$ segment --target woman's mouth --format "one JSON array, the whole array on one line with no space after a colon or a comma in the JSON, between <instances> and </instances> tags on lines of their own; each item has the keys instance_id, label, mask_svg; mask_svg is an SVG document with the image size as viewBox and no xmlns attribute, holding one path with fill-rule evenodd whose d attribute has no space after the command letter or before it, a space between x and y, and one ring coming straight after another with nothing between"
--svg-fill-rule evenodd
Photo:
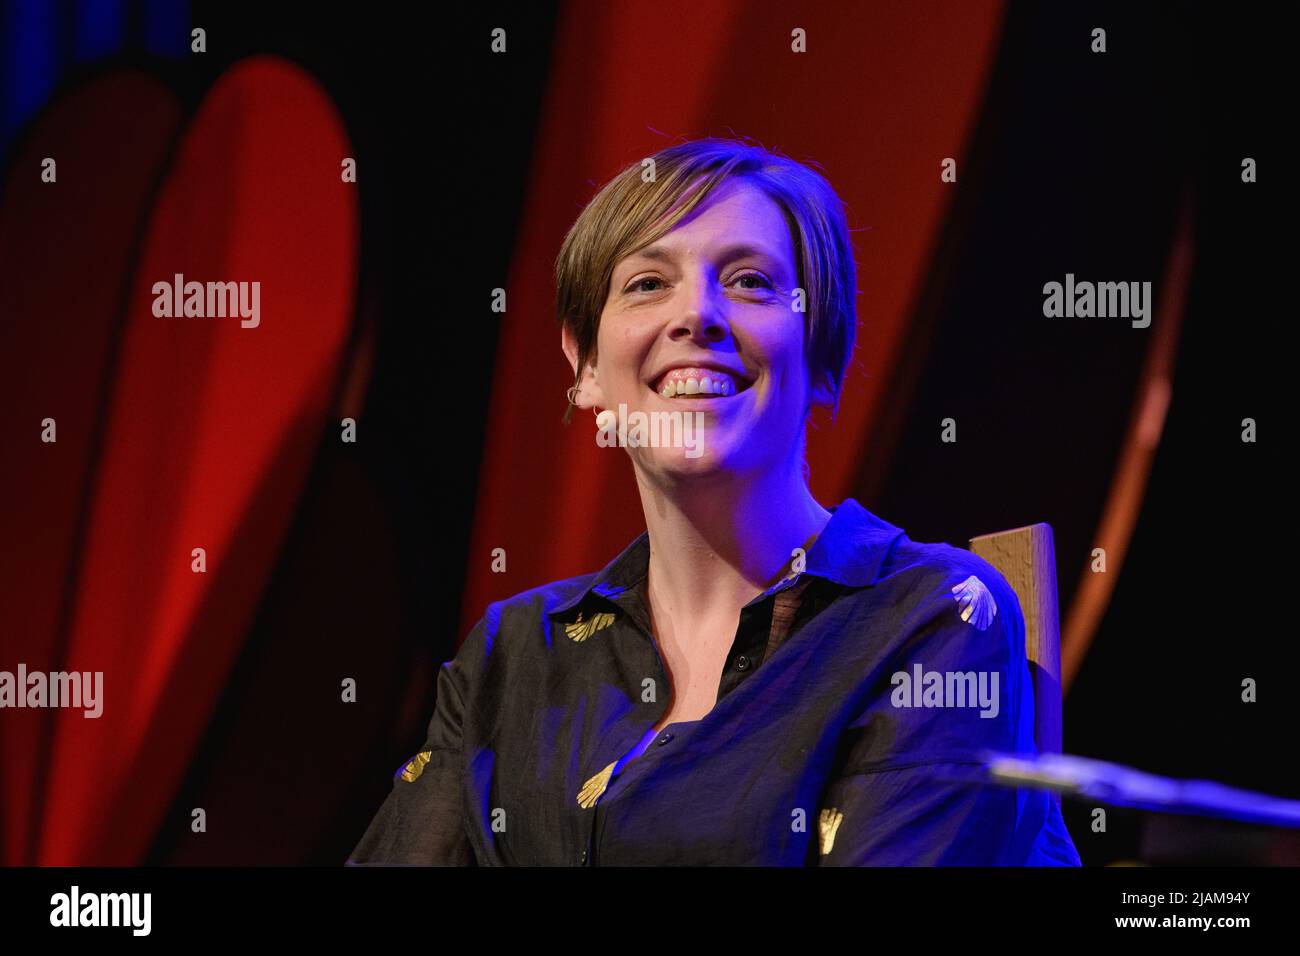
<instances>
[{"instance_id":1,"label":"woman's mouth","mask_svg":"<svg viewBox=\"0 0 1300 956\"><path fill-rule=\"evenodd\" d=\"M672 400L719 399L732 397L749 388L752 383L729 372L703 367L686 366L671 369L659 377L651 386L661 397Z\"/></svg>"}]
</instances>

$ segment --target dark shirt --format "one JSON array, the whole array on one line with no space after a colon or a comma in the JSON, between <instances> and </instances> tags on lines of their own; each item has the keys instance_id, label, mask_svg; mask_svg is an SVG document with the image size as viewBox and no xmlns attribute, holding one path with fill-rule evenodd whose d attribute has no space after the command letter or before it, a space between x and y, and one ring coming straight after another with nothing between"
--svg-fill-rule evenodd
<instances>
[{"instance_id":1,"label":"dark shirt","mask_svg":"<svg viewBox=\"0 0 1300 956\"><path fill-rule=\"evenodd\" d=\"M423 748L396 773L392 790L353 852L348 864L540 865L1080 865L1055 797L1041 791L975 785L968 780L984 749L1033 754L1033 690L1027 666L1024 623L1016 595L999 572L974 553L942 543L918 543L850 498L841 503L806 555L805 565L744 606L712 710L700 720L672 723L653 736L653 726L667 711L671 686L647 614L648 533L643 533L601 571L552 583L491 604L456 655L439 672L436 704Z\"/></svg>"}]
</instances>

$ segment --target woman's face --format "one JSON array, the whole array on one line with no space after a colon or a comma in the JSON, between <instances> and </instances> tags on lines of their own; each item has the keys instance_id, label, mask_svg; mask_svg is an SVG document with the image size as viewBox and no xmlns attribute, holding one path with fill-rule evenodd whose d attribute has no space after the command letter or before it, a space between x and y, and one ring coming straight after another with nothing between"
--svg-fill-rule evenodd
<instances>
[{"instance_id":1,"label":"woman's face","mask_svg":"<svg viewBox=\"0 0 1300 956\"><path fill-rule=\"evenodd\" d=\"M829 400L825 391L809 387L803 345L806 313L794 310L797 271L789 228L779 206L762 191L740 179L725 183L664 237L616 263L599 326L594 372L583 384L583 398L597 408L631 412L682 412L702 426L701 449L691 457L680 447L628 448L638 466L654 474L691 477L719 471L746 473L802 465L797 457L808 403ZM701 386L713 388L714 394L698 394Z\"/></svg>"}]
</instances>

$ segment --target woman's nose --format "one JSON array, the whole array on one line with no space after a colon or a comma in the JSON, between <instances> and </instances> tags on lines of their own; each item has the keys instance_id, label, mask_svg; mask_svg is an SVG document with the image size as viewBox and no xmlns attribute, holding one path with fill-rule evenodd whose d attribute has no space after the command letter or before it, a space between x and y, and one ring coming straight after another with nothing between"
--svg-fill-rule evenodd
<instances>
[{"instance_id":1,"label":"woman's nose","mask_svg":"<svg viewBox=\"0 0 1300 956\"><path fill-rule=\"evenodd\" d=\"M700 280L686 286L679 304L680 312L674 321L673 337L691 336L714 340L724 337L729 331L723 303L724 299L710 281Z\"/></svg>"}]
</instances>

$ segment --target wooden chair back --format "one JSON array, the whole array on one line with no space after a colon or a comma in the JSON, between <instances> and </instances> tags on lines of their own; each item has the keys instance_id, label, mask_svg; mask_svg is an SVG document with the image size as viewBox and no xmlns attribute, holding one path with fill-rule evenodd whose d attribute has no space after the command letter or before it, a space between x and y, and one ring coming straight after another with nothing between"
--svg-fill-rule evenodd
<instances>
[{"instance_id":1,"label":"wooden chair back","mask_svg":"<svg viewBox=\"0 0 1300 956\"><path fill-rule=\"evenodd\" d=\"M994 566L1005 578L1017 595L1026 625L1026 653L1033 683L1035 707L1035 738L1040 753L1060 753L1062 746L1062 709L1060 674L1060 642L1057 580L1052 528L1044 522L971 538L970 550Z\"/></svg>"}]
</instances>

